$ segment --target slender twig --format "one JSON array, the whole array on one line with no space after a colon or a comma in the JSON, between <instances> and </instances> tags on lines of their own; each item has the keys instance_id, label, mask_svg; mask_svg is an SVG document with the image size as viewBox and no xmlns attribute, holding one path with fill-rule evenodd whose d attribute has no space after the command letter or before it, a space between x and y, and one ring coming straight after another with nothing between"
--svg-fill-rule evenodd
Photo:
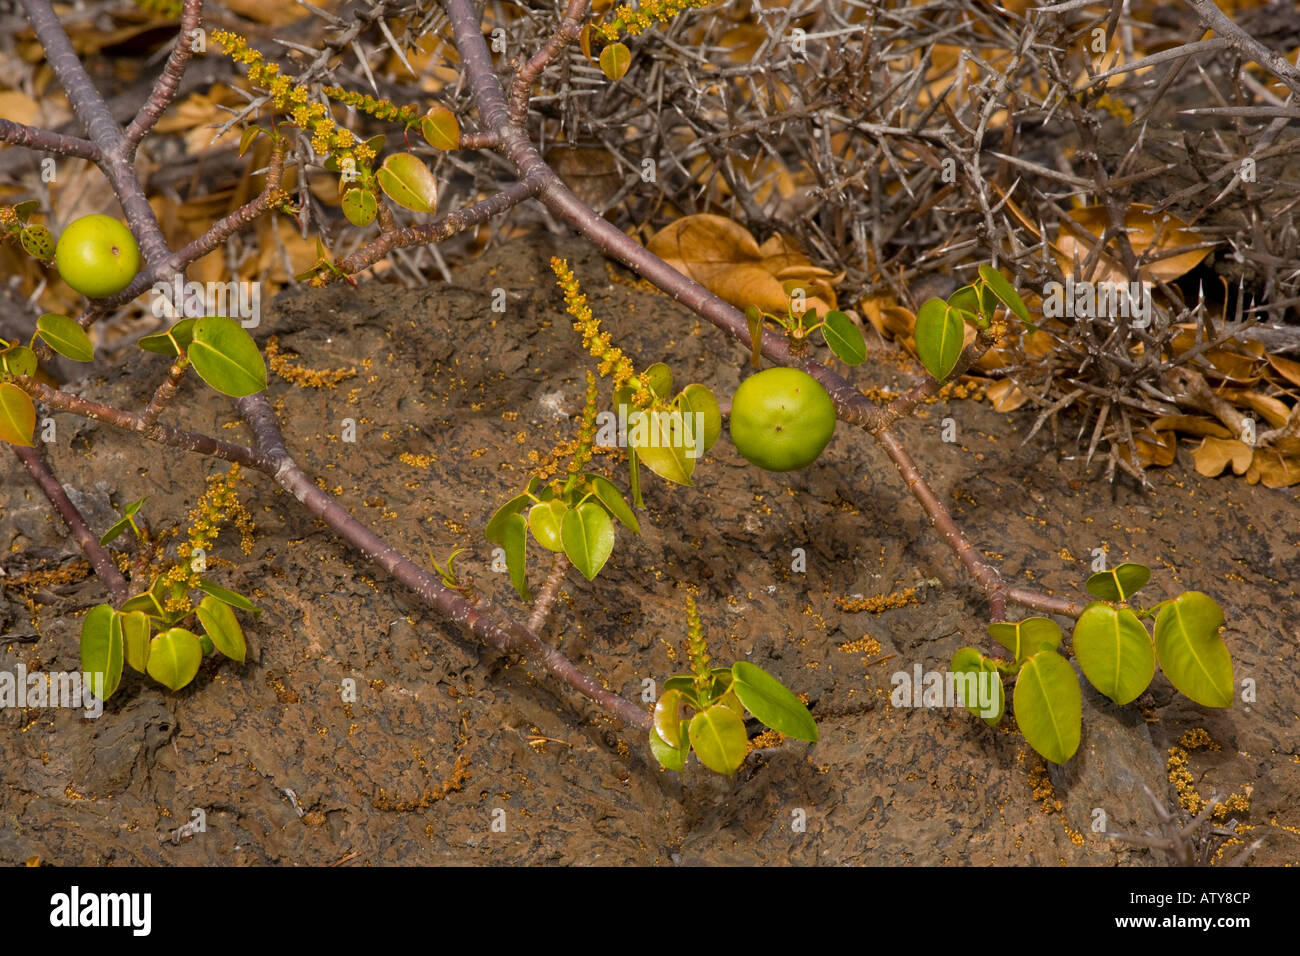
<instances>
[{"instance_id":1,"label":"slender twig","mask_svg":"<svg viewBox=\"0 0 1300 956\"><path fill-rule=\"evenodd\" d=\"M530 93L532 86L555 56L579 34L590 0L569 0L561 23L542 48L529 59L518 71L513 82L509 102L509 117L514 124L521 124L526 120Z\"/></svg>"},{"instance_id":2,"label":"slender twig","mask_svg":"<svg viewBox=\"0 0 1300 956\"><path fill-rule=\"evenodd\" d=\"M1298 95L1300 95L1300 69L1278 54L1270 50L1239 27L1211 0L1186 0L1187 4L1194 10L1203 26L1213 30L1243 56L1252 59L1271 73Z\"/></svg>"},{"instance_id":3,"label":"slender twig","mask_svg":"<svg viewBox=\"0 0 1300 956\"><path fill-rule=\"evenodd\" d=\"M254 436L260 454L266 459L265 471L313 514L325 521L338 535L399 581L445 618L472 631L487 644L499 650L520 653L539 662L560 679L634 727L646 728L650 723L650 713L622 697L607 690L558 651L543 642L532 629L511 621L500 620L445 586L439 578L420 568L347 512L306 475L287 452L274 415L263 393L238 400L237 405Z\"/></svg>"},{"instance_id":4,"label":"slender twig","mask_svg":"<svg viewBox=\"0 0 1300 956\"><path fill-rule=\"evenodd\" d=\"M109 553L103 548L44 461L39 451L34 448L18 446L11 446L14 452L66 525L82 551L92 564L97 576L109 591L115 603L125 600L129 594L129 584L117 567Z\"/></svg>"},{"instance_id":5,"label":"slender twig","mask_svg":"<svg viewBox=\"0 0 1300 956\"><path fill-rule=\"evenodd\" d=\"M99 162L100 154L95 144L83 138L65 135L50 130L40 129L5 119L0 119L0 142L37 151L49 152Z\"/></svg>"},{"instance_id":6,"label":"slender twig","mask_svg":"<svg viewBox=\"0 0 1300 956\"><path fill-rule=\"evenodd\" d=\"M555 552L552 557L552 566L544 585L539 591L527 624L528 629L536 633L540 633L547 620L561 584L569 566L568 557L562 552Z\"/></svg>"},{"instance_id":7,"label":"slender twig","mask_svg":"<svg viewBox=\"0 0 1300 956\"><path fill-rule=\"evenodd\" d=\"M187 366L178 360L170 368L167 376L163 382L159 385L139 420L141 425L147 428L155 424L160 414L178 393Z\"/></svg>"},{"instance_id":8,"label":"slender twig","mask_svg":"<svg viewBox=\"0 0 1300 956\"><path fill-rule=\"evenodd\" d=\"M152 91L125 131L124 138L128 154L133 157L143 137L153 128L177 94L183 75L192 57L194 35L201 25L203 0L183 0L179 33L174 47Z\"/></svg>"}]
</instances>

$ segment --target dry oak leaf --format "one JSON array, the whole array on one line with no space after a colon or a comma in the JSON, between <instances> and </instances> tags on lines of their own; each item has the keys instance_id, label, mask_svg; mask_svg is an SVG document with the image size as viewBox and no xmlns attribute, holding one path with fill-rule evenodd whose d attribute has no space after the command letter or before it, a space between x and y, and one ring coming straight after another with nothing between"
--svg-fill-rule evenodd
<instances>
[{"instance_id":1,"label":"dry oak leaf","mask_svg":"<svg viewBox=\"0 0 1300 956\"><path fill-rule=\"evenodd\" d=\"M838 306L833 285L843 278L813 265L794 243L782 236L774 236L761 246L747 229L730 219L712 214L698 214L682 218L656 233L647 244L648 249L679 271L703 285L724 300L741 309L754 305L767 312L784 315L791 304L791 296L797 288L804 290L805 308L823 316Z\"/></svg>"},{"instance_id":2,"label":"dry oak leaf","mask_svg":"<svg viewBox=\"0 0 1300 956\"><path fill-rule=\"evenodd\" d=\"M1300 457L1294 456L1287 457L1270 450L1257 449L1246 474L1246 479L1249 484L1261 483L1270 488L1282 488L1300 483Z\"/></svg>"}]
</instances>

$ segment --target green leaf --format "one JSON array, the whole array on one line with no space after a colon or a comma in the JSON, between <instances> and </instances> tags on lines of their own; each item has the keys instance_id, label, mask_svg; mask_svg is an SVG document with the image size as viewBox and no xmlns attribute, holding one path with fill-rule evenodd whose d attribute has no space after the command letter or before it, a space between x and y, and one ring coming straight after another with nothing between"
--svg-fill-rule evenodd
<instances>
[{"instance_id":1,"label":"green leaf","mask_svg":"<svg viewBox=\"0 0 1300 956\"><path fill-rule=\"evenodd\" d=\"M697 457L711 449L721 435L722 423L720 406L714 393L705 386L698 384L691 384L684 389L678 399L684 419L693 438L696 420L693 416L700 415L703 426L703 441L702 446L696 439L693 444Z\"/></svg>"},{"instance_id":2,"label":"green leaf","mask_svg":"<svg viewBox=\"0 0 1300 956\"><path fill-rule=\"evenodd\" d=\"M657 409L633 412L629 418L628 431L629 448L635 448L639 462L667 481L688 486L692 485L691 477L698 459L687 454L686 426L681 411Z\"/></svg>"},{"instance_id":3,"label":"green leaf","mask_svg":"<svg viewBox=\"0 0 1300 956\"><path fill-rule=\"evenodd\" d=\"M997 270L988 264L980 264L978 271L981 278L993 294L1028 327L1033 328L1028 311L1023 301L1007 279Z\"/></svg>"},{"instance_id":4,"label":"green leaf","mask_svg":"<svg viewBox=\"0 0 1300 956\"><path fill-rule=\"evenodd\" d=\"M262 610L256 606L245 596L232 590L224 588L200 577L198 584L198 589L218 600L233 607L259 616Z\"/></svg>"},{"instance_id":5,"label":"green leaf","mask_svg":"<svg viewBox=\"0 0 1300 956\"><path fill-rule=\"evenodd\" d=\"M421 132L426 141L433 148L446 151L458 149L460 144L460 130L457 118L453 112L440 104L434 104L421 119Z\"/></svg>"},{"instance_id":6,"label":"green leaf","mask_svg":"<svg viewBox=\"0 0 1300 956\"><path fill-rule=\"evenodd\" d=\"M37 321L35 334L44 340L55 352L77 362L91 362L94 358L94 350L89 335L75 320L63 315L52 313L43 314Z\"/></svg>"},{"instance_id":7,"label":"green leaf","mask_svg":"<svg viewBox=\"0 0 1300 956\"><path fill-rule=\"evenodd\" d=\"M521 514L516 513L506 516L502 523L502 540L501 544L505 551L509 575L513 586L523 600L531 602L531 595L528 585L526 574L527 523Z\"/></svg>"},{"instance_id":8,"label":"green leaf","mask_svg":"<svg viewBox=\"0 0 1300 956\"><path fill-rule=\"evenodd\" d=\"M671 690L680 693L685 701L692 706L697 706L697 702L694 684L694 679L692 675L678 675L668 678L664 683L664 689L665 693Z\"/></svg>"},{"instance_id":9,"label":"green leaf","mask_svg":"<svg viewBox=\"0 0 1300 956\"><path fill-rule=\"evenodd\" d=\"M1096 689L1119 705L1128 704L1146 690L1154 676L1156 660L1150 636L1142 622L1131 609L1096 603L1088 606L1076 622L1073 634L1074 655L1084 675Z\"/></svg>"},{"instance_id":10,"label":"green leaf","mask_svg":"<svg viewBox=\"0 0 1300 956\"><path fill-rule=\"evenodd\" d=\"M674 379L671 371L667 364L661 362L657 362L648 367L645 371L652 392L661 399L667 400L672 396Z\"/></svg>"},{"instance_id":11,"label":"green leaf","mask_svg":"<svg viewBox=\"0 0 1300 956\"><path fill-rule=\"evenodd\" d=\"M1013 696L1013 707L1017 723L1030 746L1047 760L1059 764L1065 763L1077 750L1081 739L1082 697L1076 674L1067 660L1054 650L1042 650L1028 657L1020 669Z\"/></svg>"},{"instance_id":12,"label":"green leaf","mask_svg":"<svg viewBox=\"0 0 1300 956\"><path fill-rule=\"evenodd\" d=\"M167 587L161 575L154 579L148 590L130 598L121 605L122 612L141 611L152 617L163 617L167 596Z\"/></svg>"},{"instance_id":13,"label":"green leaf","mask_svg":"<svg viewBox=\"0 0 1300 956\"><path fill-rule=\"evenodd\" d=\"M954 684L958 703L964 704L970 711L992 727L999 723L1005 711L1005 692L997 663L974 648L968 647L960 649L952 659L949 670L958 677ZM964 675L972 675L977 683L972 689ZM973 690L975 694L968 699L967 690ZM992 689L991 697L981 691ZM986 672L990 677L982 677Z\"/></svg>"},{"instance_id":14,"label":"green leaf","mask_svg":"<svg viewBox=\"0 0 1300 956\"><path fill-rule=\"evenodd\" d=\"M531 500L527 493L522 493L511 498L497 510L489 521L485 529L485 536L491 542L500 546L504 546L504 532L506 523L511 516L519 514Z\"/></svg>"},{"instance_id":15,"label":"green leaf","mask_svg":"<svg viewBox=\"0 0 1300 956\"><path fill-rule=\"evenodd\" d=\"M683 694L676 690L666 690L656 704L653 715L653 726L663 740L674 748L681 748L686 741L681 733L682 729L681 709L685 702Z\"/></svg>"},{"instance_id":16,"label":"green leaf","mask_svg":"<svg viewBox=\"0 0 1300 956\"><path fill-rule=\"evenodd\" d=\"M941 299L931 298L924 303L918 313L914 331L914 338L920 360L930 374L938 381L946 379L956 365L964 347L964 324L959 316Z\"/></svg>"},{"instance_id":17,"label":"green leaf","mask_svg":"<svg viewBox=\"0 0 1300 956\"><path fill-rule=\"evenodd\" d=\"M1029 656L1043 649L1055 649L1061 644L1062 634L1060 627L1051 619L1044 617L1033 617L1017 622L1000 622L989 624L986 629L991 637L1013 654L1015 661L1019 663Z\"/></svg>"},{"instance_id":18,"label":"green leaf","mask_svg":"<svg viewBox=\"0 0 1300 956\"><path fill-rule=\"evenodd\" d=\"M1157 654L1161 668L1176 689L1195 702L1212 707L1231 707L1233 699L1233 665L1229 651L1220 634L1224 619L1222 610L1212 598L1200 592L1188 591L1161 605L1154 628Z\"/></svg>"},{"instance_id":19,"label":"green leaf","mask_svg":"<svg viewBox=\"0 0 1300 956\"><path fill-rule=\"evenodd\" d=\"M11 444L27 447L33 447L33 437L36 420L35 407L29 395L15 384L7 383L0 383L0 439Z\"/></svg>"},{"instance_id":20,"label":"green leaf","mask_svg":"<svg viewBox=\"0 0 1300 956\"><path fill-rule=\"evenodd\" d=\"M613 551L614 539L613 523L608 513L598 504L588 502L575 509L570 509L564 517L562 525L562 537L565 554L578 570L589 580L594 579Z\"/></svg>"},{"instance_id":21,"label":"green leaf","mask_svg":"<svg viewBox=\"0 0 1300 956\"><path fill-rule=\"evenodd\" d=\"M109 604L100 604L92 608L84 617L81 632L81 669L85 674L102 675L103 685L101 699L106 700L115 692L120 682L123 664L123 635L116 612Z\"/></svg>"},{"instance_id":22,"label":"green leaf","mask_svg":"<svg viewBox=\"0 0 1300 956\"><path fill-rule=\"evenodd\" d=\"M397 204L420 213L433 213L436 207L437 183L433 174L419 158L409 153L398 153L389 156L376 173L376 180L385 193Z\"/></svg>"},{"instance_id":23,"label":"green leaf","mask_svg":"<svg viewBox=\"0 0 1300 956\"><path fill-rule=\"evenodd\" d=\"M178 355L189 348L193 338L193 332L196 321L194 318L183 318L177 322L168 330L144 336L137 344L142 350L171 357Z\"/></svg>"},{"instance_id":24,"label":"green leaf","mask_svg":"<svg viewBox=\"0 0 1300 956\"><path fill-rule=\"evenodd\" d=\"M745 661L737 661L731 669L732 678L731 689L749 712L766 726L788 737L814 742L818 740L818 728L811 714L802 702L776 678L757 666Z\"/></svg>"},{"instance_id":25,"label":"green leaf","mask_svg":"<svg viewBox=\"0 0 1300 956\"><path fill-rule=\"evenodd\" d=\"M562 501L552 500L536 504L529 511L527 521L535 539L544 547L553 552L560 552L566 550L562 537L562 527L566 515L570 510Z\"/></svg>"},{"instance_id":26,"label":"green leaf","mask_svg":"<svg viewBox=\"0 0 1300 956\"><path fill-rule=\"evenodd\" d=\"M838 310L831 310L826 316L821 330L827 345L837 357L847 365L854 366L861 364L866 358L866 344L862 332L847 314Z\"/></svg>"},{"instance_id":27,"label":"green leaf","mask_svg":"<svg viewBox=\"0 0 1300 956\"><path fill-rule=\"evenodd\" d=\"M12 376L34 376L38 367L38 361L35 353L30 347L19 345L14 345L0 352L0 359L3 363L3 369Z\"/></svg>"},{"instance_id":28,"label":"green leaf","mask_svg":"<svg viewBox=\"0 0 1300 956\"><path fill-rule=\"evenodd\" d=\"M203 656L199 637L187 630L177 627L163 632L152 639L148 656L147 671L150 677L173 691L179 690L192 681L198 672Z\"/></svg>"},{"instance_id":29,"label":"green leaf","mask_svg":"<svg viewBox=\"0 0 1300 956\"><path fill-rule=\"evenodd\" d=\"M368 226L376 218L378 205L377 197L371 190L357 187L345 191L341 201L341 208L346 218L354 225L360 227Z\"/></svg>"},{"instance_id":30,"label":"green leaf","mask_svg":"<svg viewBox=\"0 0 1300 956\"><path fill-rule=\"evenodd\" d=\"M56 243L50 230L42 224L31 224L24 227L20 232L20 245L28 255L43 262L47 262L53 258L56 250Z\"/></svg>"},{"instance_id":31,"label":"green leaf","mask_svg":"<svg viewBox=\"0 0 1300 956\"><path fill-rule=\"evenodd\" d=\"M248 332L232 319L222 316L210 316L196 320L193 330L193 340L187 349L187 354L197 373L210 386L219 392L234 397L244 397L264 390L268 386L266 365L256 344Z\"/></svg>"},{"instance_id":32,"label":"green leaf","mask_svg":"<svg viewBox=\"0 0 1300 956\"><path fill-rule=\"evenodd\" d=\"M118 612L118 618L122 634L124 656L126 663L139 673L147 673L147 663L150 646L151 624L149 617L141 610L131 612Z\"/></svg>"},{"instance_id":33,"label":"green leaf","mask_svg":"<svg viewBox=\"0 0 1300 956\"><path fill-rule=\"evenodd\" d=\"M633 505L639 508L645 507L640 488L640 462L639 457L634 447L627 447L627 451L629 466L629 488L632 495Z\"/></svg>"},{"instance_id":34,"label":"green leaf","mask_svg":"<svg viewBox=\"0 0 1300 956\"><path fill-rule=\"evenodd\" d=\"M651 750L657 761L666 769L680 772L684 769L687 755L687 749L674 747L662 739L653 726L649 732L649 739Z\"/></svg>"},{"instance_id":35,"label":"green leaf","mask_svg":"<svg viewBox=\"0 0 1300 956\"><path fill-rule=\"evenodd\" d=\"M635 533L640 534L639 523L633 511L614 484L602 476L593 474L590 478L593 493L597 498L615 518Z\"/></svg>"},{"instance_id":36,"label":"green leaf","mask_svg":"<svg viewBox=\"0 0 1300 956\"><path fill-rule=\"evenodd\" d=\"M246 645L244 635L233 610L229 605L211 596L205 596L196 610L198 618L206 634L219 651L228 658L244 663L246 655Z\"/></svg>"},{"instance_id":37,"label":"green leaf","mask_svg":"<svg viewBox=\"0 0 1300 956\"><path fill-rule=\"evenodd\" d=\"M132 526L132 520L147 498L142 498L130 504L123 510L122 517L107 530L99 540L99 545L104 546L114 540L128 528Z\"/></svg>"},{"instance_id":38,"label":"green leaf","mask_svg":"<svg viewBox=\"0 0 1300 956\"><path fill-rule=\"evenodd\" d=\"M629 48L621 42L616 42L610 44L603 49L599 58L599 64L602 71L610 80L617 81L626 74L630 66L631 54Z\"/></svg>"},{"instance_id":39,"label":"green leaf","mask_svg":"<svg viewBox=\"0 0 1300 956\"><path fill-rule=\"evenodd\" d=\"M1135 563L1123 563L1115 568L1090 575L1084 587L1090 595L1103 601L1126 602L1131 596L1148 583L1151 576L1151 570L1143 565Z\"/></svg>"},{"instance_id":40,"label":"green leaf","mask_svg":"<svg viewBox=\"0 0 1300 956\"><path fill-rule=\"evenodd\" d=\"M742 718L733 710L720 703L699 712L690 720L689 731L690 742L700 760L706 767L720 773L731 775L739 768L747 753L747 736Z\"/></svg>"}]
</instances>

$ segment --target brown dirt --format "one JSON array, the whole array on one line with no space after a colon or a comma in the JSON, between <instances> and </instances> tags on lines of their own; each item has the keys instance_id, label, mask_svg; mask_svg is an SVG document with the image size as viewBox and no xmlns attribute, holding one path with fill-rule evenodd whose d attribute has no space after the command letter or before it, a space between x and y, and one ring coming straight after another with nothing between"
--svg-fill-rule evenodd
<instances>
[{"instance_id":1,"label":"brown dirt","mask_svg":"<svg viewBox=\"0 0 1300 956\"><path fill-rule=\"evenodd\" d=\"M530 668L450 631L257 474L243 490L259 531L247 557L228 534L217 549L219 581L252 594L266 613L247 624L248 663L208 662L193 685L174 695L132 673L96 722L62 710L0 710L0 860L81 864L678 863L1144 864L1161 860L1104 840L1089 829L1099 807L1113 830L1135 832L1153 825L1142 784L1173 802L1166 753L1188 729L1204 727L1218 747L1190 753L1191 784L1201 795L1249 792L1249 810L1233 812L1246 837L1266 836L1258 863L1300 861L1300 770L1294 581L1300 573L1297 494L1195 476L1185 448L1151 493L1089 481L1046 435L1018 448L1028 412L1009 419L969 400L928 406L903 428L918 460L974 539L1014 578L1072 594L1088 573L1093 548L1151 564L1159 597L1190 587L1213 593L1224 607L1238 677L1256 681L1258 702L1213 712L1181 699L1160 676L1135 707L1115 708L1086 693L1084 745L1068 768L1047 773L1011 726L988 731L962 711L892 708L890 674L916 664L941 671L958 646L983 643L984 601L955 566L885 458L864 435L843 428L817 466L785 477L746 466L725 437L699 468L694 489L648 479L642 539L621 531L614 557L593 584L570 576L551 633L570 655L628 697L683 668L672 658L685 632L681 585L695 584L715 659L750 658L808 697L823 737L815 747L792 742L753 754L736 778L659 771L643 742ZM525 480L529 450L544 454L571 430L586 366L545 262L555 252L571 257L605 326L639 363L667 360L680 382L701 381L728 395L740 379L744 350L660 295L635 286L579 244L536 239L499 249L459 271L456 284L408 292L377 285L286 295L265 309L258 340L274 335L290 361L312 369L358 368L335 388L311 389L272 377L291 450L345 505L418 560L467 546L458 566L491 599L519 605L480 532L491 512ZM104 596L15 459L0 456L4 592L0 599L0 668L77 669L80 616ZM181 521L218 463L172 453L61 415L51 463L99 533L125 503L148 494L145 512L156 525ZM161 357L132 357L132 371L83 382L81 392L140 407L165 366ZM219 434L243 435L230 406L190 380L172 420ZM876 613L841 611L836 598L885 595L930 581L919 601ZM853 376L862 386L898 384L905 375L884 348ZM206 810L207 832L172 843L194 807ZM62 579L16 588L32 568L63 568ZM338 441L343 418L357 420L358 443ZM939 423L952 416L960 442L943 444ZM490 311L494 287L508 289L506 313ZM806 548L807 573L791 571L793 549ZM343 679L356 680L357 702L342 702ZM493 832L494 810L505 810L505 832Z\"/></svg>"}]
</instances>

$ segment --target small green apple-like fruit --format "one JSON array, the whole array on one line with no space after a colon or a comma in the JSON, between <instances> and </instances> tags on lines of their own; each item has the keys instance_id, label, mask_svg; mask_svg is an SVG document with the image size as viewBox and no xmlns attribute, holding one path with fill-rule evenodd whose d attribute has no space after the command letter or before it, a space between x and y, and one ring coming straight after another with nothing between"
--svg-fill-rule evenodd
<instances>
[{"instance_id":1,"label":"small green apple-like fruit","mask_svg":"<svg viewBox=\"0 0 1300 956\"><path fill-rule=\"evenodd\" d=\"M73 289L90 298L104 298L114 295L127 287L139 272L140 258L138 246L130 230L121 221L106 215L96 214L82 217L69 224L62 233L55 249L55 263L60 276Z\"/></svg>"},{"instance_id":2,"label":"small green apple-like fruit","mask_svg":"<svg viewBox=\"0 0 1300 956\"><path fill-rule=\"evenodd\" d=\"M730 418L730 434L738 450L750 462L767 470L781 472L804 468L818 458L832 437L836 422L835 406L827 392L812 376L800 370L774 366L745 380L734 393Z\"/></svg>"}]
</instances>

